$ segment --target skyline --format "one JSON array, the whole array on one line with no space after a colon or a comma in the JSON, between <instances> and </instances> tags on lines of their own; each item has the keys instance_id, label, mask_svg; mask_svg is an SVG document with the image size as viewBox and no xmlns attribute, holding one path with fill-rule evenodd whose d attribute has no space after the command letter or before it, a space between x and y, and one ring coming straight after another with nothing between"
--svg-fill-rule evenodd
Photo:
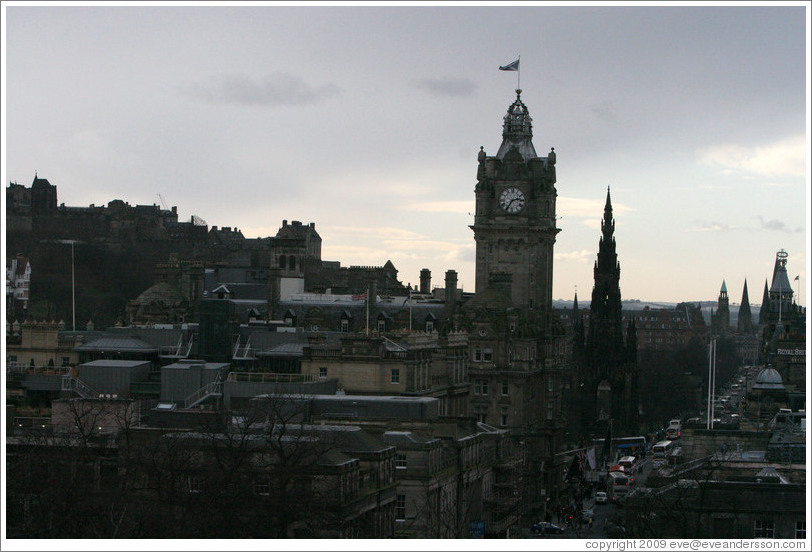
<instances>
[{"instance_id":1,"label":"skyline","mask_svg":"<svg viewBox=\"0 0 812 552\"><path fill-rule=\"evenodd\" d=\"M457 270L462 289L474 292L473 193L479 147L494 156L501 142L502 118L516 97L517 77L533 122L535 150L542 156L555 146L558 196L553 298L589 303L607 188L611 189L622 298L656 302L715 300L724 280L732 304L739 304L745 279L751 304L759 304L779 249L787 250L789 280L801 285L800 305L808 301L810 193L808 56L809 10L805 3L777 6L428 6L275 6L252 2L242 6L41 6L31 2L4 2L3 179L29 186L35 173L58 187L58 202L70 206L105 205L116 198L135 204L178 206L179 221L200 217L211 226L239 228L247 238L274 236L284 220L315 224L322 241L322 258L347 265L382 265L391 260L404 284L418 285L421 268L431 269L433 286L442 286L446 270ZM498 70L520 57L520 73Z\"/></svg>"}]
</instances>

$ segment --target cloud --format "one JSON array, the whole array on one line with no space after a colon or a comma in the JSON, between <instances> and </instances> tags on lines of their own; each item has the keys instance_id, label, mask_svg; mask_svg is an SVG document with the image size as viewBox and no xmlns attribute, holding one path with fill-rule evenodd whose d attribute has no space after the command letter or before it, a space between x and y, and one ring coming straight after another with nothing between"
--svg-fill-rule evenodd
<instances>
[{"instance_id":1,"label":"cloud","mask_svg":"<svg viewBox=\"0 0 812 552\"><path fill-rule=\"evenodd\" d=\"M424 235L400 228L390 227L375 227L373 228L367 227L332 226L322 227L323 234L329 234L336 237L353 237L360 236L364 238L373 238L377 240L407 240L414 241L426 239Z\"/></svg>"},{"instance_id":2,"label":"cloud","mask_svg":"<svg viewBox=\"0 0 812 552\"><path fill-rule=\"evenodd\" d=\"M105 134L94 129L84 129L72 135L63 145L62 152L65 158L73 162L78 162L86 166L102 165L110 169L136 168L138 159L133 155L119 152L113 143Z\"/></svg>"},{"instance_id":3,"label":"cloud","mask_svg":"<svg viewBox=\"0 0 812 552\"><path fill-rule=\"evenodd\" d=\"M397 205L399 209L407 211L413 211L429 213L447 212L461 214L471 213L475 210L474 200L467 201L444 201L408 203Z\"/></svg>"},{"instance_id":4,"label":"cloud","mask_svg":"<svg viewBox=\"0 0 812 552\"><path fill-rule=\"evenodd\" d=\"M455 78L448 77L442 78L421 79L415 82L415 86L426 91L431 95L437 96L454 97L464 97L473 95L477 87L473 81L463 78Z\"/></svg>"},{"instance_id":5,"label":"cloud","mask_svg":"<svg viewBox=\"0 0 812 552\"><path fill-rule=\"evenodd\" d=\"M596 258L597 253L595 251L583 249L569 252L554 253L554 259L557 261L571 261L583 263L592 263Z\"/></svg>"},{"instance_id":6,"label":"cloud","mask_svg":"<svg viewBox=\"0 0 812 552\"><path fill-rule=\"evenodd\" d=\"M607 122L615 122L616 118L614 108L610 102L603 102L599 104L594 104L590 106L590 109L597 119Z\"/></svg>"},{"instance_id":7,"label":"cloud","mask_svg":"<svg viewBox=\"0 0 812 552\"><path fill-rule=\"evenodd\" d=\"M711 147L700 153L700 162L707 165L718 167L725 174L753 173L757 175L774 177L779 176L793 177L806 175L807 160L806 140L805 136L800 135L766 145L750 147L733 144L725 144Z\"/></svg>"},{"instance_id":8,"label":"cloud","mask_svg":"<svg viewBox=\"0 0 812 552\"><path fill-rule=\"evenodd\" d=\"M761 225L761 229L775 231L779 231L787 233L802 232L804 231L804 227L792 229L787 228L784 222L776 219L765 221L763 217L759 216L758 218Z\"/></svg>"},{"instance_id":9,"label":"cloud","mask_svg":"<svg viewBox=\"0 0 812 552\"><path fill-rule=\"evenodd\" d=\"M301 77L285 73L275 73L257 81L245 75L223 75L215 77L210 82L204 83L200 82L186 83L180 87L180 93L191 98L217 104L233 104L251 106L286 106L311 104L340 94L339 86L332 84L314 86L305 82Z\"/></svg>"},{"instance_id":10,"label":"cloud","mask_svg":"<svg viewBox=\"0 0 812 552\"><path fill-rule=\"evenodd\" d=\"M691 232L708 232L727 231L731 230L736 229L736 227L732 227L725 223L716 222L698 221L694 222L699 226L696 228L685 230Z\"/></svg>"}]
</instances>

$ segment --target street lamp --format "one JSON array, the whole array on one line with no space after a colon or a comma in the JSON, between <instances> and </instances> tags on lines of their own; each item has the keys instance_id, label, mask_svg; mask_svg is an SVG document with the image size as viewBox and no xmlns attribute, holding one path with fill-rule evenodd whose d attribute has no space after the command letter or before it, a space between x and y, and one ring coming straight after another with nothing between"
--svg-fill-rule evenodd
<instances>
[{"instance_id":1,"label":"street lamp","mask_svg":"<svg viewBox=\"0 0 812 552\"><path fill-rule=\"evenodd\" d=\"M75 273L74 250L74 245L81 242L78 240L55 240L56 243L67 244L71 244L71 269L72 291L72 331L76 331L75 314Z\"/></svg>"}]
</instances>

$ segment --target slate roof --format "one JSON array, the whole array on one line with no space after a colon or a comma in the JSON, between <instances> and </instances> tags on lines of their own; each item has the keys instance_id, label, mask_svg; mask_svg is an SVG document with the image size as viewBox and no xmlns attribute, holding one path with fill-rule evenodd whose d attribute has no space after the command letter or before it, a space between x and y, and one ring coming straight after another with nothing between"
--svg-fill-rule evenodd
<instances>
[{"instance_id":1,"label":"slate roof","mask_svg":"<svg viewBox=\"0 0 812 552\"><path fill-rule=\"evenodd\" d=\"M75 348L76 351L96 351L103 352L107 351L128 352L151 353L157 353L159 349L139 339L126 337L103 337L103 338L87 343L80 345Z\"/></svg>"}]
</instances>

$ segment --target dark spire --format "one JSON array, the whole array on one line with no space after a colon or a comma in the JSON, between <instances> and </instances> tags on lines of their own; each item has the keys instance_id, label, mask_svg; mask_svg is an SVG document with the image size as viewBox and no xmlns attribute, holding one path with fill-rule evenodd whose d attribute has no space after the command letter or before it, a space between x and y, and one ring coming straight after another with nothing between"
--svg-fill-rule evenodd
<instances>
[{"instance_id":1,"label":"dark spire","mask_svg":"<svg viewBox=\"0 0 812 552\"><path fill-rule=\"evenodd\" d=\"M607 188L607 196L601 228L602 233L599 243L597 258L593 269L594 283L590 308L590 320L587 339L587 353L591 363L599 372L595 375L600 379L608 378L609 374L623 357L622 306L619 286L620 268L617 258L615 240L613 236L615 225L612 215L612 208L610 194Z\"/></svg>"},{"instance_id":2,"label":"dark spire","mask_svg":"<svg viewBox=\"0 0 812 552\"><path fill-rule=\"evenodd\" d=\"M760 308L759 315L759 324L765 324L769 317L767 317L770 307L770 300L768 284L767 280L765 279L764 289L762 301Z\"/></svg>"},{"instance_id":3,"label":"dark spire","mask_svg":"<svg viewBox=\"0 0 812 552\"><path fill-rule=\"evenodd\" d=\"M751 308L750 308L747 284L746 278L745 279L741 301L738 314L737 327L737 331L740 333L751 333L753 330Z\"/></svg>"},{"instance_id":4,"label":"dark spire","mask_svg":"<svg viewBox=\"0 0 812 552\"><path fill-rule=\"evenodd\" d=\"M582 353L585 343L585 330L579 306L578 304L577 291L576 290L573 305L573 309L572 313L573 319L573 335L575 350Z\"/></svg>"}]
</instances>

